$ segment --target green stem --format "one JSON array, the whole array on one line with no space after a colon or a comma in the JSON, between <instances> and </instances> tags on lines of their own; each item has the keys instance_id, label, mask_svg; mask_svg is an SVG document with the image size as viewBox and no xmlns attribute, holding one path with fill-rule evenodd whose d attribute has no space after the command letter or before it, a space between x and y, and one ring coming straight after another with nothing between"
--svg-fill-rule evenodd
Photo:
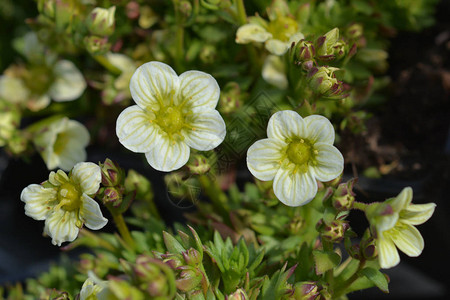
<instances>
[{"instance_id":1,"label":"green stem","mask_svg":"<svg viewBox=\"0 0 450 300\"><path fill-rule=\"evenodd\" d=\"M199 177L199 179L200 183L205 193L212 202L215 207L222 213L224 213L224 215L228 215L228 213L229 209L227 204L228 202L228 198L225 193L221 190L217 183L217 182L212 181L207 175L203 175Z\"/></svg>"},{"instance_id":2,"label":"green stem","mask_svg":"<svg viewBox=\"0 0 450 300\"><path fill-rule=\"evenodd\" d=\"M353 209L357 209L362 211L365 212L368 206L369 205L361 202L354 201L352 207Z\"/></svg>"},{"instance_id":3,"label":"green stem","mask_svg":"<svg viewBox=\"0 0 450 300\"><path fill-rule=\"evenodd\" d=\"M248 44L246 45L245 45L251 65L252 65L252 73L257 75L260 71L260 65L257 59L258 55L255 49L252 44ZM237 9L237 15L238 21L240 26L247 24L247 17L244 4L244 0L236 0L235 2ZM258 77L253 77L256 78Z\"/></svg>"},{"instance_id":4,"label":"green stem","mask_svg":"<svg viewBox=\"0 0 450 300\"><path fill-rule=\"evenodd\" d=\"M158 210L153 200L153 196L150 202L149 200L149 208L150 212L153 216L159 220L162 220Z\"/></svg>"},{"instance_id":5,"label":"green stem","mask_svg":"<svg viewBox=\"0 0 450 300\"><path fill-rule=\"evenodd\" d=\"M358 268L357 269L353 275L351 277L341 284L339 286L336 290L334 294L334 298L338 298L347 293L344 292L353 284L353 282L357 280L360 276L359 272L364 268L366 261L363 257L359 262Z\"/></svg>"},{"instance_id":6,"label":"green stem","mask_svg":"<svg viewBox=\"0 0 450 300\"><path fill-rule=\"evenodd\" d=\"M333 243L321 237L321 238L323 249L325 252L329 252L333 251ZM324 276L327 283L331 286L332 286L334 275L334 273L333 268L331 269L326 271Z\"/></svg>"},{"instance_id":7,"label":"green stem","mask_svg":"<svg viewBox=\"0 0 450 300\"><path fill-rule=\"evenodd\" d=\"M176 37L175 58L175 64L178 72L180 73L184 71L183 61L184 49L184 31L183 18L180 14L179 7L179 0L173 0L175 15L177 29L176 30Z\"/></svg>"},{"instance_id":8,"label":"green stem","mask_svg":"<svg viewBox=\"0 0 450 300\"><path fill-rule=\"evenodd\" d=\"M118 214L112 213L113 219L115 223L120 235L125 242L133 249L135 249L135 242L131 235L129 230L126 224L122 214Z\"/></svg>"},{"instance_id":9,"label":"green stem","mask_svg":"<svg viewBox=\"0 0 450 300\"><path fill-rule=\"evenodd\" d=\"M94 55L93 58L110 72L115 75L119 75L123 72L120 69L111 64L109 60L103 55Z\"/></svg>"}]
</instances>

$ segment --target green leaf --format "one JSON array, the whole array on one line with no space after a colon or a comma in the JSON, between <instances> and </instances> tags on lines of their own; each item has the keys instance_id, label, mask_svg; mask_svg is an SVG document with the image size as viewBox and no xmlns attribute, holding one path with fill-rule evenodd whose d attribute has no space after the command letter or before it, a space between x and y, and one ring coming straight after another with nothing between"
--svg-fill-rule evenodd
<instances>
[{"instance_id":1,"label":"green leaf","mask_svg":"<svg viewBox=\"0 0 450 300\"><path fill-rule=\"evenodd\" d=\"M330 251L326 251L314 250L313 253L315 264L316 274L320 275L329 270L335 267L340 263L341 259L340 255L334 252Z\"/></svg>"},{"instance_id":2,"label":"green leaf","mask_svg":"<svg viewBox=\"0 0 450 300\"><path fill-rule=\"evenodd\" d=\"M369 267L367 267L358 272L360 273L359 274L363 275L367 278L376 286L382 291L386 293L389 293L388 284L388 280L384 274L380 271L376 269Z\"/></svg>"},{"instance_id":3,"label":"green leaf","mask_svg":"<svg viewBox=\"0 0 450 300\"><path fill-rule=\"evenodd\" d=\"M173 236L168 233L169 232L164 231L163 234L163 236L164 242L168 251L175 254L180 253L187 250L181 245L181 243L176 240Z\"/></svg>"}]
</instances>

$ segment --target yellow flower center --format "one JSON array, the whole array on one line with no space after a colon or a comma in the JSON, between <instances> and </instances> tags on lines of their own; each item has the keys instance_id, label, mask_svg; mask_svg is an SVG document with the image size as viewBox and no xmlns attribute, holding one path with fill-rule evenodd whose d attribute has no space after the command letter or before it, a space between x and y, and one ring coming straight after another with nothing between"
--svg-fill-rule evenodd
<instances>
[{"instance_id":1,"label":"yellow flower center","mask_svg":"<svg viewBox=\"0 0 450 300\"><path fill-rule=\"evenodd\" d=\"M62 133L58 133L54 144L53 147L53 152L58 155L62 153L64 150L66 146L69 139L69 137L67 133L65 132L60 132Z\"/></svg>"},{"instance_id":2,"label":"yellow flower center","mask_svg":"<svg viewBox=\"0 0 450 300\"><path fill-rule=\"evenodd\" d=\"M287 17L284 17L280 16L275 20L270 22L268 26L268 31L272 34L273 38L279 40L284 41L288 41L290 37L296 33L298 29L298 25L296 21L291 18Z\"/></svg>"},{"instance_id":3,"label":"yellow flower center","mask_svg":"<svg viewBox=\"0 0 450 300\"><path fill-rule=\"evenodd\" d=\"M76 187L71 183L70 182L66 182L59 187L57 196L58 198L59 203L56 208L62 208L67 211L73 211L80 208L81 206L81 202L80 193Z\"/></svg>"},{"instance_id":4,"label":"yellow flower center","mask_svg":"<svg viewBox=\"0 0 450 300\"><path fill-rule=\"evenodd\" d=\"M313 153L313 149L310 143L309 142L304 140L305 139L301 139L299 140L295 140L290 143L286 151L287 157L288 157L290 161L299 166L302 166L308 163L314 157Z\"/></svg>"},{"instance_id":5,"label":"yellow flower center","mask_svg":"<svg viewBox=\"0 0 450 300\"><path fill-rule=\"evenodd\" d=\"M32 92L33 94L40 95L45 94L48 90L54 80L54 76L52 70L46 66L33 66L28 72L24 74L24 79L27 86Z\"/></svg>"},{"instance_id":6,"label":"yellow flower center","mask_svg":"<svg viewBox=\"0 0 450 300\"><path fill-rule=\"evenodd\" d=\"M178 107L171 106L161 108L159 112L157 112L156 117L156 122L161 128L164 131L170 135L180 132L185 122L184 117L182 113Z\"/></svg>"}]
</instances>

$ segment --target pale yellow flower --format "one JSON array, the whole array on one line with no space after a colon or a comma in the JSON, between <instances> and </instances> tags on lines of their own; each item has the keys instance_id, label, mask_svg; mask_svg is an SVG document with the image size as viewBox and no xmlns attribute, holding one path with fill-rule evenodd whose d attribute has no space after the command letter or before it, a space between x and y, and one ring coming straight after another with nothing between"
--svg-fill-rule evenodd
<instances>
[{"instance_id":1,"label":"pale yellow flower","mask_svg":"<svg viewBox=\"0 0 450 300\"><path fill-rule=\"evenodd\" d=\"M280 201L289 206L299 206L310 202L316 195L318 188L317 180L325 182L332 180L339 176L343 170L343 158L338 149L333 146L335 135L334 129L329 120L322 116L314 115L302 118L297 112L287 110L275 113L269 120L267 131L268 138L255 142L247 151L247 165L251 173L257 178L264 181L274 180L273 189L276 196Z\"/></svg>"},{"instance_id":2,"label":"pale yellow flower","mask_svg":"<svg viewBox=\"0 0 450 300\"><path fill-rule=\"evenodd\" d=\"M279 14L276 14L269 22L259 17L252 18L249 24L245 24L238 28L235 41L239 44L247 44L253 42L260 43L264 43L266 50L275 55L279 56L285 54L289 48L292 42L296 42L304 38L304 36L299 30L298 23L293 18Z\"/></svg>"},{"instance_id":3,"label":"pale yellow flower","mask_svg":"<svg viewBox=\"0 0 450 300\"><path fill-rule=\"evenodd\" d=\"M130 88L132 97L137 104L127 108L117 117L116 132L120 142L128 149L134 152L145 153L148 163L154 168L161 171L171 171L181 168L188 161L190 154L190 148L202 151L212 150L223 141L226 133L224 121L216 109L220 93L219 87L215 79L210 75L199 71L188 71L178 76L170 66L159 62L149 62L139 67L134 74L130 82Z\"/></svg>"},{"instance_id":4,"label":"pale yellow flower","mask_svg":"<svg viewBox=\"0 0 450 300\"><path fill-rule=\"evenodd\" d=\"M48 180L42 184L31 184L24 189L21 194L21 199L25 204L25 214L30 217L36 220L45 220L44 232L52 238L52 244L60 246L63 242L72 241L77 237L80 228L84 225L93 230L97 230L103 228L106 224L108 220L103 216L98 203L90 197L96 194L99 188L101 180L101 171L99 166L93 163L87 163L83 162L75 165L69 176L61 170L57 172L51 172Z\"/></svg>"},{"instance_id":5,"label":"pale yellow flower","mask_svg":"<svg viewBox=\"0 0 450 300\"><path fill-rule=\"evenodd\" d=\"M367 217L371 225L372 230L376 238L376 245L378 252L380 266L385 269L394 267L401 261L398 253L397 248L409 256L416 257L422 253L424 246L424 240L420 233L414 226L422 224L430 218L435 210L436 204L432 203L424 204L411 204L413 193L412 188L406 187L397 197L386 200L384 203L374 203L370 205L366 212Z\"/></svg>"},{"instance_id":6,"label":"pale yellow flower","mask_svg":"<svg viewBox=\"0 0 450 300\"><path fill-rule=\"evenodd\" d=\"M285 66L283 60L278 56L272 55L268 55L265 60L262 70L262 76L265 81L275 86L280 89L286 89L288 86L288 80L285 71Z\"/></svg>"},{"instance_id":7,"label":"pale yellow flower","mask_svg":"<svg viewBox=\"0 0 450 300\"><path fill-rule=\"evenodd\" d=\"M70 170L76 163L85 161L87 156L85 148L89 144L90 136L88 130L79 122L64 117L56 120L51 120L47 123L41 124L40 128L36 133L33 139L33 143L45 162L49 171L58 167L66 171Z\"/></svg>"}]
</instances>

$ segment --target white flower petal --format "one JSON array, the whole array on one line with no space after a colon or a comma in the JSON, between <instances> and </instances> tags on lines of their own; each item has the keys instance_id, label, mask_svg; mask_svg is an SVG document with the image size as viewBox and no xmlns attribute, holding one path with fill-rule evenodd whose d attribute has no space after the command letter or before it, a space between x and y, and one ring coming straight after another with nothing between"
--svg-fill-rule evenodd
<instances>
[{"instance_id":1,"label":"white flower petal","mask_svg":"<svg viewBox=\"0 0 450 300\"><path fill-rule=\"evenodd\" d=\"M71 61L65 60L61 60L56 63L53 69L55 80L51 86L49 90L49 94L52 99L58 102L69 101L79 98L84 91L86 87L86 83L84 79L82 74Z\"/></svg>"},{"instance_id":2,"label":"white flower petal","mask_svg":"<svg viewBox=\"0 0 450 300\"><path fill-rule=\"evenodd\" d=\"M57 164L51 169L58 167L62 169L62 170L69 171L73 168L76 163L82 162L86 160L87 156L86 150L84 148L80 148L78 145L74 147L68 147L59 155L57 159L55 157L55 163L57 160ZM48 162L47 166L50 170L51 165Z\"/></svg>"},{"instance_id":3,"label":"white flower petal","mask_svg":"<svg viewBox=\"0 0 450 300\"><path fill-rule=\"evenodd\" d=\"M298 137L303 138L305 135L305 124L303 118L297 113L293 111L289 110L281 111L274 113L269 121L267 129L267 134L268 138L274 138L283 141L294 137Z\"/></svg>"},{"instance_id":4,"label":"white flower petal","mask_svg":"<svg viewBox=\"0 0 450 300\"><path fill-rule=\"evenodd\" d=\"M280 169L275 176L273 184L274 193L280 201L289 206L297 206L304 205L311 201L315 196L317 192L318 188L317 183L313 177L309 172L303 173L298 172L294 173L290 170Z\"/></svg>"},{"instance_id":5,"label":"white flower petal","mask_svg":"<svg viewBox=\"0 0 450 300\"><path fill-rule=\"evenodd\" d=\"M147 153L145 155L148 162L154 169L161 171L168 172L176 170L180 168L186 164L189 158L190 153L190 149L184 141L177 141L171 140L166 137L159 136L155 141L154 147Z\"/></svg>"},{"instance_id":6,"label":"white flower petal","mask_svg":"<svg viewBox=\"0 0 450 300\"><path fill-rule=\"evenodd\" d=\"M339 150L335 147L331 145L323 143L314 143L314 149L318 151L316 158L317 165L310 165L310 167L313 171L315 177L320 181L324 182L332 180L339 176L342 172L344 167L344 159L342 155Z\"/></svg>"},{"instance_id":7,"label":"white flower petal","mask_svg":"<svg viewBox=\"0 0 450 300\"><path fill-rule=\"evenodd\" d=\"M118 117L116 125L116 133L122 145L133 152L144 153L150 151L157 135L157 129L146 112L136 105L134 105L125 109Z\"/></svg>"},{"instance_id":8,"label":"white flower petal","mask_svg":"<svg viewBox=\"0 0 450 300\"><path fill-rule=\"evenodd\" d=\"M392 206L393 210L393 211L398 213L402 210L407 208L410 204L412 200L413 196L413 191L411 187L405 187L400 193L397 197L393 198L388 201L391 206Z\"/></svg>"},{"instance_id":9,"label":"white flower petal","mask_svg":"<svg viewBox=\"0 0 450 300\"><path fill-rule=\"evenodd\" d=\"M169 66L160 62L153 61L141 65L134 73L130 81L130 91L133 99L136 103L139 106L143 109L150 107L158 109L159 107L159 103L169 103L175 92L179 87L179 78L173 69Z\"/></svg>"},{"instance_id":10,"label":"white flower petal","mask_svg":"<svg viewBox=\"0 0 450 300\"><path fill-rule=\"evenodd\" d=\"M266 31L266 29L256 24L245 24L238 28L235 41L239 44L246 44L252 42L264 42L273 36L272 35L272 34Z\"/></svg>"},{"instance_id":11,"label":"white flower petal","mask_svg":"<svg viewBox=\"0 0 450 300\"><path fill-rule=\"evenodd\" d=\"M275 55L280 56L286 53L289 47L289 44L280 40L274 39L270 39L265 42L265 48L271 53Z\"/></svg>"},{"instance_id":12,"label":"white flower petal","mask_svg":"<svg viewBox=\"0 0 450 300\"><path fill-rule=\"evenodd\" d=\"M53 204L49 204L49 202L57 200L56 190L49 188L44 188L43 186L36 184L31 184L22 190L20 198L21 198L21 201L25 202L25 214L30 217L36 220L42 220L46 219L47 215L49 214L50 210L53 206Z\"/></svg>"},{"instance_id":13,"label":"white flower petal","mask_svg":"<svg viewBox=\"0 0 450 300\"><path fill-rule=\"evenodd\" d=\"M134 71L136 68L135 64L133 60L127 56L123 54L117 53L107 52L106 57L111 64L115 67L124 72Z\"/></svg>"},{"instance_id":14,"label":"white flower petal","mask_svg":"<svg viewBox=\"0 0 450 300\"><path fill-rule=\"evenodd\" d=\"M334 143L335 135L335 131L332 124L327 118L320 115L311 115L304 118L304 121L306 125L307 136L306 137L310 142L315 143L319 142L328 144L332 145Z\"/></svg>"},{"instance_id":15,"label":"white flower petal","mask_svg":"<svg viewBox=\"0 0 450 300\"><path fill-rule=\"evenodd\" d=\"M273 180L279 169L281 163L282 155L281 151L287 145L282 142L275 139L271 139L267 138L262 140L256 141L253 145L249 147L247 154L247 164L248 168L252 174L254 176L260 180L266 181Z\"/></svg>"},{"instance_id":16,"label":"white flower petal","mask_svg":"<svg viewBox=\"0 0 450 300\"><path fill-rule=\"evenodd\" d=\"M375 220L375 224L377 231L377 232L382 233L386 231L390 230L395 227L399 219L399 214L395 212L391 214L377 216Z\"/></svg>"},{"instance_id":17,"label":"white flower petal","mask_svg":"<svg viewBox=\"0 0 450 300\"><path fill-rule=\"evenodd\" d=\"M101 171L100 167L96 164L89 162L82 162L76 164L73 168L71 177L76 183L80 185L82 192L88 195L93 195L98 191L101 180Z\"/></svg>"},{"instance_id":18,"label":"white flower petal","mask_svg":"<svg viewBox=\"0 0 450 300\"><path fill-rule=\"evenodd\" d=\"M184 104L190 111L197 112L214 109L217 105L220 94L220 89L216 80L209 74L199 71L187 71L180 75L180 88L178 92L178 101Z\"/></svg>"},{"instance_id":19,"label":"white flower petal","mask_svg":"<svg viewBox=\"0 0 450 300\"><path fill-rule=\"evenodd\" d=\"M184 134L185 139L185 143L189 146L197 150L204 151L208 151L213 149L217 147L224 140L226 133L226 128L225 123L218 111L214 110L203 112L195 115L194 119L190 124L193 128L193 130L190 130Z\"/></svg>"},{"instance_id":20,"label":"white flower petal","mask_svg":"<svg viewBox=\"0 0 450 300\"><path fill-rule=\"evenodd\" d=\"M88 228L94 230L98 230L102 228L107 224L108 220L103 217L99 204L94 200L85 194L82 194L82 205L80 211L80 218L82 218Z\"/></svg>"},{"instance_id":21,"label":"white flower petal","mask_svg":"<svg viewBox=\"0 0 450 300\"><path fill-rule=\"evenodd\" d=\"M400 258L397 250L393 242L388 238L381 238L377 240L377 246L379 261L381 268L386 269L391 268L395 266L400 262Z\"/></svg>"},{"instance_id":22,"label":"white flower petal","mask_svg":"<svg viewBox=\"0 0 450 300\"><path fill-rule=\"evenodd\" d=\"M407 224L402 224L400 220L398 227L397 225L392 229L392 233L390 232L393 240L396 246L403 252L409 256L413 257L417 257L422 253L424 246L424 242L423 238L418 230L414 226Z\"/></svg>"},{"instance_id":23,"label":"white flower petal","mask_svg":"<svg viewBox=\"0 0 450 300\"><path fill-rule=\"evenodd\" d=\"M29 95L29 91L22 79L17 78L5 75L0 75L0 98L1 98L11 103L21 103L26 102Z\"/></svg>"},{"instance_id":24,"label":"white flower petal","mask_svg":"<svg viewBox=\"0 0 450 300\"><path fill-rule=\"evenodd\" d=\"M410 205L405 209L400 212L400 217L402 220L402 222L413 225L419 225L424 223L433 215L436 205L435 203L429 203L425 204L422 204Z\"/></svg>"},{"instance_id":25,"label":"white flower petal","mask_svg":"<svg viewBox=\"0 0 450 300\"><path fill-rule=\"evenodd\" d=\"M35 95L31 96L33 97L29 97L27 102L26 103L26 107L32 111L39 111L45 108L50 104L51 100L49 95L45 94L39 96Z\"/></svg>"},{"instance_id":26,"label":"white flower petal","mask_svg":"<svg viewBox=\"0 0 450 300\"><path fill-rule=\"evenodd\" d=\"M265 81L275 86L280 89L286 89L288 86L288 81L286 76L284 63L279 56L271 55L266 57L262 70L262 76Z\"/></svg>"},{"instance_id":27,"label":"white flower petal","mask_svg":"<svg viewBox=\"0 0 450 300\"><path fill-rule=\"evenodd\" d=\"M62 243L68 241L74 241L78 234L79 229L76 225L77 219L75 211L69 212L62 209L53 212L45 221L44 232L52 238L53 245L61 246Z\"/></svg>"}]
</instances>

